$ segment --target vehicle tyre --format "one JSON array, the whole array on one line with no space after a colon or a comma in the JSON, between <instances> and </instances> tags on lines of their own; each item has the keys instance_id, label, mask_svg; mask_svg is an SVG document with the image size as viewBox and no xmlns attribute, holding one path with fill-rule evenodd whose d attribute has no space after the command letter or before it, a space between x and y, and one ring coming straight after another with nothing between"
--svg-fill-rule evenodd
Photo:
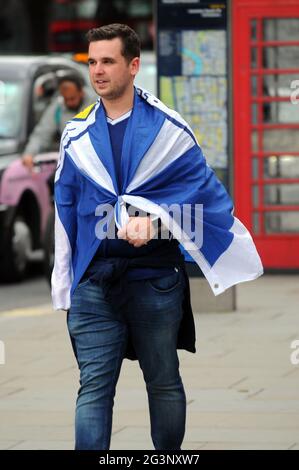
<instances>
[{"instance_id":1,"label":"vehicle tyre","mask_svg":"<svg viewBox=\"0 0 299 470\"><path fill-rule=\"evenodd\" d=\"M52 272L54 265L54 227L55 215L53 210L49 215L45 231L44 244L44 253L45 251L44 260L44 272L49 283L51 286L51 278Z\"/></svg>"},{"instance_id":2,"label":"vehicle tyre","mask_svg":"<svg viewBox=\"0 0 299 470\"><path fill-rule=\"evenodd\" d=\"M17 214L14 218L11 224L7 238L7 242L5 247L3 260L1 264L0 273L0 280L7 282L17 282L22 280L26 275L29 263L29 256L32 250L33 242L31 230L28 224L23 216Z\"/></svg>"}]
</instances>

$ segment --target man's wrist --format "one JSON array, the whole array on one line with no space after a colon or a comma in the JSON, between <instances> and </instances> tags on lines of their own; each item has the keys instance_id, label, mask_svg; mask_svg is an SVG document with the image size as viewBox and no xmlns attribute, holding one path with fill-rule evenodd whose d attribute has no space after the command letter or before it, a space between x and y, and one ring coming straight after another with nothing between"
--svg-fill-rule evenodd
<instances>
[{"instance_id":1,"label":"man's wrist","mask_svg":"<svg viewBox=\"0 0 299 470\"><path fill-rule=\"evenodd\" d=\"M169 235L169 231L167 227L162 223L162 221L158 215L152 214L150 215L150 219L155 230L155 234L154 237L158 237L158 238L163 234L164 234L168 233L168 237Z\"/></svg>"}]
</instances>

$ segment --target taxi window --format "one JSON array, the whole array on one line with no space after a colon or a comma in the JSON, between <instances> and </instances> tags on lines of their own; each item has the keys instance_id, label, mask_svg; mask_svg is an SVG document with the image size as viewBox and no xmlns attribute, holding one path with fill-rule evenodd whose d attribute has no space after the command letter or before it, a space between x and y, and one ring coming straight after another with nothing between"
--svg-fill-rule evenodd
<instances>
[{"instance_id":1,"label":"taxi window","mask_svg":"<svg viewBox=\"0 0 299 470\"><path fill-rule=\"evenodd\" d=\"M21 82L15 82L5 80L7 81L0 82L0 138L13 138L17 137L20 131L22 115L23 99L23 87Z\"/></svg>"},{"instance_id":2,"label":"taxi window","mask_svg":"<svg viewBox=\"0 0 299 470\"><path fill-rule=\"evenodd\" d=\"M57 93L58 87L58 82L56 76L53 72L49 72L49 73L41 75L35 80L33 87L33 123L34 125L38 123L42 115L46 109L49 105L53 96Z\"/></svg>"}]
</instances>

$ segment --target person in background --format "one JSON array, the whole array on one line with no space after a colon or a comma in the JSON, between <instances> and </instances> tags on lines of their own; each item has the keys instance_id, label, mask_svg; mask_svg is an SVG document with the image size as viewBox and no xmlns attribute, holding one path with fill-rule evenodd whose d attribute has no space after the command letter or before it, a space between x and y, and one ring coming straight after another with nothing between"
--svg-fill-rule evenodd
<instances>
[{"instance_id":1,"label":"person in background","mask_svg":"<svg viewBox=\"0 0 299 470\"><path fill-rule=\"evenodd\" d=\"M67 121L73 118L79 112L96 101L96 96L84 88L84 81L79 75L73 72L69 72L59 78L58 89L60 94L54 98L44 112L31 134L28 142L23 152L22 161L27 168L32 169L34 162L34 156L43 151L53 150L55 146L58 151L60 138Z\"/></svg>"}]
</instances>

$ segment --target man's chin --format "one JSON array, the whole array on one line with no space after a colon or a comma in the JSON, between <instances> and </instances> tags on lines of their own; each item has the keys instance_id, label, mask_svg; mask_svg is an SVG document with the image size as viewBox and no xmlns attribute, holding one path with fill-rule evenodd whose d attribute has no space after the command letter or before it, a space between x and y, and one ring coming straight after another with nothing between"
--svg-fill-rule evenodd
<instances>
[{"instance_id":1,"label":"man's chin","mask_svg":"<svg viewBox=\"0 0 299 470\"><path fill-rule=\"evenodd\" d=\"M97 94L102 98L108 101L111 100L115 100L120 98L126 93L126 89L124 86L123 88L121 87L112 89L107 87L108 88L104 89L95 88Z\"/></svg>"},{"instance_id":2,"label":"man's chin","mask_svg":"<svg viewBox=\"0 0 299 470\"><path fill-rule=\"evenodd\" d=\"M109 97L110 93L106 90L100 89L96 89L96 93L102 98L104 98Z\"/></svg>"},{"instance_id":3,"label":"man's chin","mask_svg":"<svg viewBox=\"0 0 299 470\"><path fill-rule=\"evenodd\" d=\"M107 101L116 99L118 97L115 94L107 92L106 93L102 91L98 91L97 93L100 97L101 98L107 100Z\"/></svg>"}]
</instances>

